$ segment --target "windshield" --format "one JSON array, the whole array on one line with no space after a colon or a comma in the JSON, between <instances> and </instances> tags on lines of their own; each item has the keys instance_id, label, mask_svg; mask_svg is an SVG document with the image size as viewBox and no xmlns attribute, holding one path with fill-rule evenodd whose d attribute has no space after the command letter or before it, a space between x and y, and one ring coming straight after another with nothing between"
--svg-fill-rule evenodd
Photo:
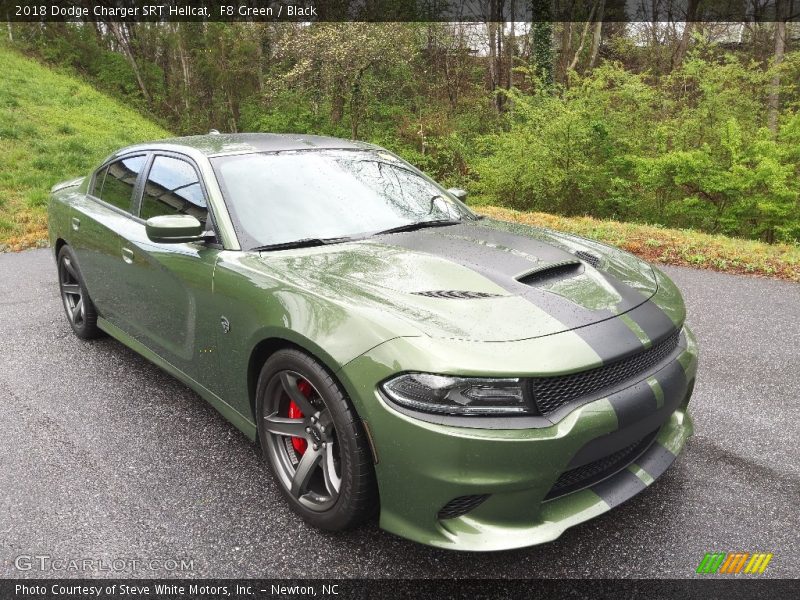
<instances>
[{"instance_id":1,"label":"windshield","mask_svg":"<svg viewBox=\"0 0 800 600\"><path fill-rule=\"evenodd\" d=\"M361 237L394 228L429 221L473 220L477 218L460 202L435 183L389 153L380 151L324 150L304 150L273 153L257 153L213 158L212 163L244 249L283 244L311 238L324 239Z\"/></svg>"}]
</instances>

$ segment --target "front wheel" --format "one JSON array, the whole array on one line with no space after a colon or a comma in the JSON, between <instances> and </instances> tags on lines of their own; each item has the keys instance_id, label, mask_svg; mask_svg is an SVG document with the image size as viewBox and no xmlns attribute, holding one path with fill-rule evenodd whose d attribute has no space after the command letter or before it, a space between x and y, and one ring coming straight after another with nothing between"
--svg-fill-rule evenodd
<instances>
[{"instance_id":1,"label":"front wheel","mask_svg":"<svg viewBox=\"0 0 800 600\"><path fill-rule=\"evenodd\" d=\"M339 530L353 527L371 516L377 508L377 494L370 450L362 424L339 385L325 369L312 358L296 350L281 350L272 355L262 368L257 388L258 428L263 454L270 465L281 490L293 510L311 524L322 529Z\"/></svg>"}]
</instances>

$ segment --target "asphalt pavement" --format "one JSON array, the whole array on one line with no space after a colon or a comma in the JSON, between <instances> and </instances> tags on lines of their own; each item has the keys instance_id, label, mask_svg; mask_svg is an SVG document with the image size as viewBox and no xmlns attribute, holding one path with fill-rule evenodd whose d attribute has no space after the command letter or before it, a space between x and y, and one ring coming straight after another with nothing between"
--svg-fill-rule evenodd
<instances>
[{"instance_id":1,"label":"asphalt pavement","mask_svg":"<svg viewBox=\"0 0 800 600\"><path fill-rule=\"evenodd\" d=\"M774 557L763 577L800 577L800 285L682 268L665 268L683 291L701 350L700 369L691 408L697 432L672 468L648 490L607 514L567 531L559 540L541 547L491 554L469 554L424 547L381 531L373 524L342 534L321 533L303 524L285 505L256 447L193 392L113 339L83 342L71 334L58 295L55 267L49 249L0 256L0 577L77 577L95 575L226 577L691 577L706 551L772 552ZM51 569L61 560L91 560L97 568L115 566L122 571L81 572ZM181 559L192 570L180 572ZM41 561L52 568L41 572Z\"/></svg>"}]
</instances>

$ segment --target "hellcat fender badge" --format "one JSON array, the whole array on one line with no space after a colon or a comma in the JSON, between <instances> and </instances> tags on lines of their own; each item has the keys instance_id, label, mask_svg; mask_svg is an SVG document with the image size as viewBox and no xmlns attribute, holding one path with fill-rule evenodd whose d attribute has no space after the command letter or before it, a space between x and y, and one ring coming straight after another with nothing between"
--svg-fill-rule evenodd
<instances>
[{"instance_id":1,"label":"hellcat fender badge","mask_svg":"<svg viewBox=\"0 0 800 600\"><path fill-rule=\"evenodd\" d=\"M223 333L225 334L229 333L230 329L230 323L228 319L224 316L222 316L220 320L221 325Z\"/></svg>"}]
</instances>

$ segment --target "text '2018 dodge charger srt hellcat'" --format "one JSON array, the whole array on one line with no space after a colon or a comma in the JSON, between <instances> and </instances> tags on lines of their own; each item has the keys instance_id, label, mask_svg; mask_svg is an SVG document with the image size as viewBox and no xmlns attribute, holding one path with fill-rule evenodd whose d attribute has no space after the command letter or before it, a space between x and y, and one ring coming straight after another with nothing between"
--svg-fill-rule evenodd
<instances>
[{"instance_id":1,"label":"text '2018 dodge charger srt hellcat'","mask_svg":"<svg viewBox=\"0 0 800 600\"><path fill-rule=\"evenodd\" d=\"M421 543L463 550L501 550L552 541L567 528L601 514L650 486L672 463L693 431L687 408L697 370L697 348L678 289L663 273L622 251L575 236L478 217L465 206L463 190L445 189L392 153L369 144L315 136L261 134L211 135L135 145L113 154L88 176L54 186L49 207L50 239L55 254L62 299L70 325L82 339L107 333L190 386L261 447L288 504L310 524L330 531L353 526L378 513L382 528Z\"/></svg>"}]
</instances>

